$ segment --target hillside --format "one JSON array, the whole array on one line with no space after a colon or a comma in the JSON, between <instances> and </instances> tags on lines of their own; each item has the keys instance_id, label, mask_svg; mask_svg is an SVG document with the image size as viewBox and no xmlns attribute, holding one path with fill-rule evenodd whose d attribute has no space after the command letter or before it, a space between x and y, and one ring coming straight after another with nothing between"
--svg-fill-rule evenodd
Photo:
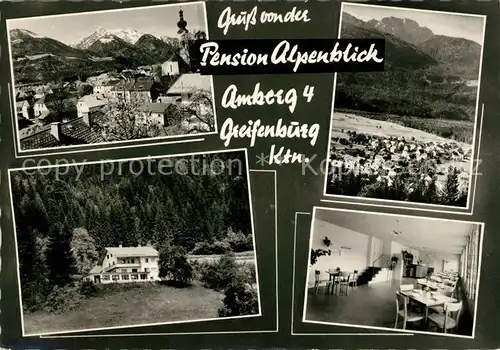
<instances>
[{"instance_id":1,"label":"hillside","mask_svg":"<svg viewBox=\"0 0 500 350\"><path fill-rule=\"evenodd\" d=\"M39 36L30 31L21 29L15 29L10 31L10 37L13 59L28 56L47 55L47 54L66 57L87 57L86 53L80 50L73 48L54 39Z\"/></svg>"},{"instance_id":2,"label":"hillside","mask_svg":"<svg viewBox=\"0 0 500 350\"><path fill-rule=\"evenodd\" d=\"M421 51L413 45L389 33L380 32L380 31L362 26L359 26L348 22L342 24L341 33L341 37L349 39L354 38L384 38L386 41L386 69L399 67L406 68L412 68L416 69L420 68L424 68L437 64L436 60L431 57L427 54Z\"/></svg>"},{"instance_id":3,"label":"hillside","mask_svg":"<svg viewBox=\"0 0 500 350\"><path fill-rule=\"evenodd\" d=\"M384 72L366 73L339 73L337 79L335 107L370 112L427 118L462 120L474 120L477 88L468 86L466 82L478 69L479 56L476 51L477 47L464 39L430 35L428 28L421 27L414 21L392 18L386 20L365 22L344 12L342 16L341 38L386 38L386 59ZM414 31L414 36L409 35Z\"/></svg>"},{"instance_id":4,"label":"hillside","mask_svg":"<svg viewBox=\"0 0 500 350\"><path fill-rule=\"evenodd\" d=\"M150 34L144 34L130 29L126 30L105 30L100 28L84 38L76 45L70 46L51 38L44 37L25 29L14 29L10 31L10 35L16 82L28 83L39 82L46 82L56 79L70 79L93 75L112 70L119 71L123 69L133 69L141 65L158 64L167 59L178 50L176 41L169 38L160 39Z\"/></svg>"},{"instance_id":5,"label":"hillside","mask_svg":"<svg viewBox=\"0 0 500 350\"><path fill-rule=\"evenodd\" d=\"M464 76L468 79L477 79L479 70L479 63L481 51L481 46L477 43L468 39L435 34L432 30L424 26L420 26L418 22L407 18L399 18L391 16L378 20L371 20L367 22L360 21L355 25L389 34L413 45L436 60L449 67L452 73ZM354 22L351 18L348 22Z\"/></svg>"}]
</instances>

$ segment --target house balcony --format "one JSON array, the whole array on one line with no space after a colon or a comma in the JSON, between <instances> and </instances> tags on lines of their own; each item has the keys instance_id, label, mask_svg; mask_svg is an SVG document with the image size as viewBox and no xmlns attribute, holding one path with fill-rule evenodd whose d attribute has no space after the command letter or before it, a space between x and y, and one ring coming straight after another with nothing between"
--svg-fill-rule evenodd
<instances>
[{"instance_id":1,"label":"house balcony","mask_svg":"<svg viewBox=\"0 0 500 350\"><path fill-rule=\"evenodd\" d=\"M141 268L141 264L139 263L118 263L120 264L115 264L104 268L104 272L106 272L118 269L126 269L124 268L131 269L139 269Z\"/></svg>"}]
</instances>

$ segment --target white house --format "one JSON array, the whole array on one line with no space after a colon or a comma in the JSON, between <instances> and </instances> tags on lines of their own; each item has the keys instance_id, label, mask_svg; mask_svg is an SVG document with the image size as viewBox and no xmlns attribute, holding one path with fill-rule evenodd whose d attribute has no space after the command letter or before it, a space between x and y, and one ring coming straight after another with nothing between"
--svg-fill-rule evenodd
<instances>
[{"instance_id":1,"label":"white house","mask_svg":"<svg viewBox=\"0 0 500 350\"><path fill-rule=\"evenodd\" d=\"M86 95L79 99L77 105L77 112L78 118L83 117L102 108L108 102L104 98L98 95Z\"/></svg>"},{"instance_id":2,"label":"white house","mask_svg":"<svg viewBox=\"0 0 500 350\"><path fill-rule=\"evenodd\" d=\"M35 101L33 108L33 112L35 117L39 117L42 115L49 113L49 109L47 107L45 103L45 96L43 96Z\"/></svg>"},{"instance_id":3,"label":"white house","mask_svg":"<svg viewBox=\"0 0 500 350\"><path fill-rule=\"evenodd\" d=\"M157 250L150 246L122 247L121 245L118 247L107 247L102 255L98 265L93 268L85 278L87 280L96 283L126 283L155 281L159 280L158 273L159 273L158 266L159 254Z\"/></svg>"},{"instance_id":4,"label":"white house","mask_svg":"<svg viewBox=\"0 0 500 350\"><path fill-rule=\"evenodd\" d=\"M29 105L28 101L24 100L25 101L20 101L16 102L16 110L18 115L23 117L27 119L29 119Z\"/></svg>"},{"instance_id":5,"label":"white house","mask_svg":"<svg viewBox=\"0 0 500 350\"><path fill-rule=\"evenodd\" d=\"M161 64L162 75L165 76L169 76L176 75L180 74L179 64L174 58L174 56L168 59L168 60Z\"/></svg>"},{"instance_id":6,"label":"white house","mask_svg":"<svg viewBox=\"0 0 500 350\"><path fill-rule=\"evenodd\" d=\"M168 116L167 112L171 104L163 103L146 103L142 108L143 114L137 117L137 123L145 124L146 123L150 123L163 126L168 126L169 122L168 120Z\"/></svg>"},{"instance_id":7,"label":"white house","mask_svg":"<svg viewBox=\"0 0 500 350\"><path fill-rule=\"evenodd\" d=\"M111 80L113 81L108 81L104 82L104 81L96 83L93 87L93 90L94 94L99 94L105 97L109 96L110 95L113 88L119 81L120 80Z\"/></svg>"}]
</instances>

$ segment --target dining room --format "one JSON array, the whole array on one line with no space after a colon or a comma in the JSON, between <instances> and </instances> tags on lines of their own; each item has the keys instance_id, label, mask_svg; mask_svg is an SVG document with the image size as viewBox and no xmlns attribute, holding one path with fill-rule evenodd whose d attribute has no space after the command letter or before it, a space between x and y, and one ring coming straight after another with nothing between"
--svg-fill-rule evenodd
<instances>
[{"instance_id":1,"label":"dining room","mask_svg":"<svg viewBox=\"0 0 500 350\"><path fill-rule=\"evenodd\" d=\"M303 322L389 330L401 332L421 332L448 336L473 337L474 333L479 279L481 246L484 223L423 217L376 213L342 209L315 208L312 220Z\"/></svg>"}]
</instances>

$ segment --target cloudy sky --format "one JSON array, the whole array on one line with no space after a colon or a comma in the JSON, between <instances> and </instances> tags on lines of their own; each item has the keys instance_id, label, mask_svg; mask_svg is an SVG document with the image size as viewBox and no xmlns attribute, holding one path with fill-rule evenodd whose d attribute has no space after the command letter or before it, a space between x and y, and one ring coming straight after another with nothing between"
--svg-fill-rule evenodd
<instances>
[{"instance_id":1,"label":"cloudy sky","mask_svg":"<svg viewBox=\"0 0 500 350\"><path fill-rule=\"evenodd\" d=\"M182 9L184 13L184 18L187 22L187 29L191 31L196 30L206 30L205 12L203 3L193 3L195 4L171 5L164 5L130 9L82 13L78 14L46 16L11 20L7 21L9 29L27 29L39 35L55 39L69 45L77 43L100 27L106 29L134 29L138 31L158 36L177 37L177 23L179 19L179 10Z\"/></svg>"},{"instance_id":2,"label":"cloudy sky","mask_svg":"<svg viewBox=\"0 0 500 350\"><path fill-rule=\"evenodd\" d=\"M385 17L394 17L411 19L432 30L435 34L448 36L465 38L476 42L482 45L484 36L484 27L485 17L447 12L430 11L369 5L351 4L343 3L343 11L348 13L362 20L367 21L372 19L379 20Z\"/></svg>"}]
</instances>

